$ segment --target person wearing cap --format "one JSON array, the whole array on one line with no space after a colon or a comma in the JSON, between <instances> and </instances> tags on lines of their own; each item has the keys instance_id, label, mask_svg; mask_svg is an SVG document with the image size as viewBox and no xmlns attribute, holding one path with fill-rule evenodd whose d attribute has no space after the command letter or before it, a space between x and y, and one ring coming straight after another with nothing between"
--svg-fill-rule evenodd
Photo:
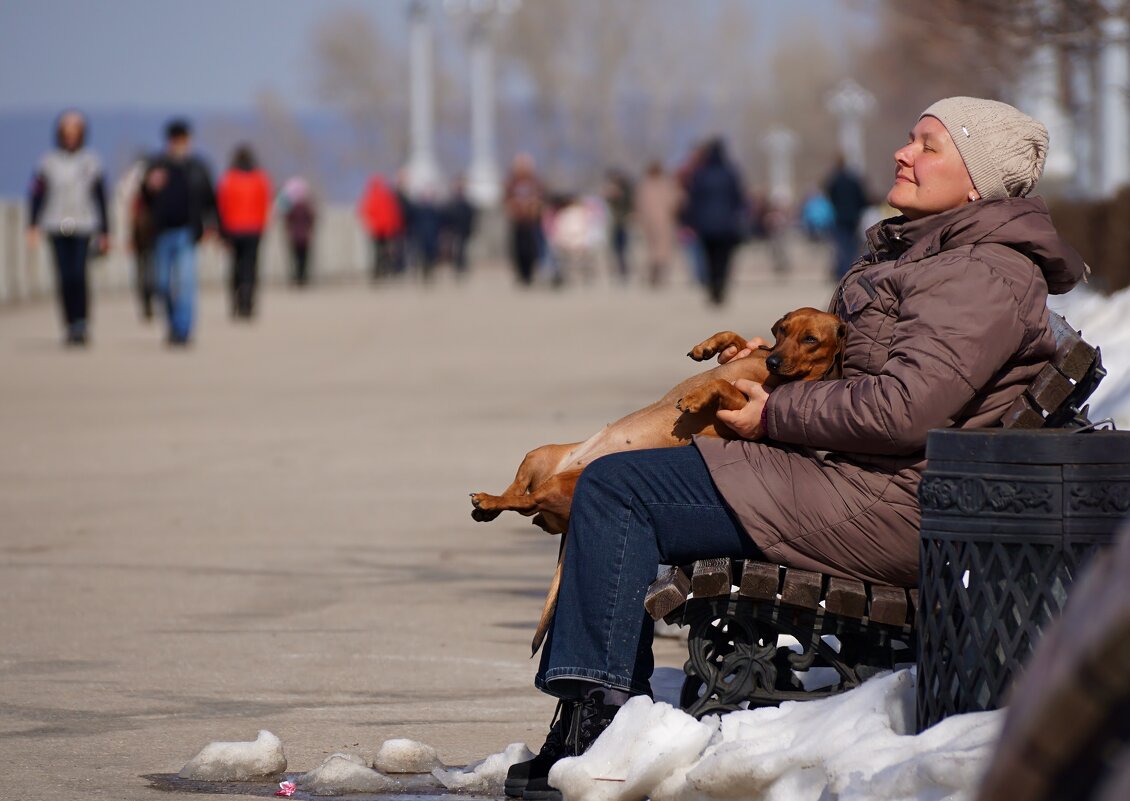
<instances>
[{"instance_id":1,"label":"person wearing cap","mask_svg":"<svg viewBox=\"0 0 1130 801\"><path fill-rule=\"evenodd\" d=\"M65 328L64 341L67 346L84 346L88 340L89 294L87 264L92 238L97 253L105 253L108 248L108 220L103 168L100 158L86 146L87 124L83 113L69 109L58 116L55 128L55 148L40 159L29 189L29 223L27 238L29 249L36 250L42 230L50 238L56 266L56 290Z\"/></svg>"},{"instance_id":2,"label":"person wearing cap","mask_svg":"<svg viewBox=\"0 0 1130 801\"><path fill-rule=\"evenodd\" d=\"M750 400L743 409L718 415L741 439L698 438L692 447L612 454L588 465L575 488L556 615L546 638L535 685L563 702L538 757L510 768L506 794L531 799L558 799L548 772L558 759L585 751L630 695L650 693L652 625L642 603L659 564L682 564L708 557L756 558L848 578L904 586L917 585L919 505L916 497L930 428L996 427L1012 402L1054 355L1055 340L1048 326L1047 295L1067 292L1084 276L1084 261L1058 236L1042 199L1030 196L1041 174L1049 141L1045 126L1004 102L954 96L925 109L894 157L894 180L886 200L902 213L866 231L867 251L842 278L829 305L846 326L841 379L783 384L769 394L757 383L736 382ZM723 362L738 355L734 349L722 354Z\"/></svg>"},{"instance_id":3,"label":"person wearing cap","mask_svg":"<svg viewBox=\"0 0 1130 801\"><path fill-rule=\"evenodd\" d=\"M151 161L142 179L141 194L155 231L154 259L155 281L159 295L164 299L168 318L168 345L176 347L188 346L193 335L197 288L196 265L196 244L207 233L213 233L217 227L216 200L210 172L206 164L192 152L191 129L187 120L175 119L167 124L165 131L166 150Z\"/></svg>"}]
</instances>

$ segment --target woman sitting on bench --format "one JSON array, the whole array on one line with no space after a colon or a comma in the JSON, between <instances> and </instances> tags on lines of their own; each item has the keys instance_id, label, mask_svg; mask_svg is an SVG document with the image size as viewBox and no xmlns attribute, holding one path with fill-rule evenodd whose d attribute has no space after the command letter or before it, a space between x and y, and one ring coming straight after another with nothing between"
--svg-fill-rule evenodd
<instances>
[{"instance_id":1,"label":"woman sitting on bench","mask_svg":"<svg viewBox=\"0 0 1130 801\"><path fill-rule=\"evenodd\" d=\"M742 440L696 439L695 446L609 455L587 466L576 488L557 611L542 651L536 686L562 700L546 743L535 759L511 767L506 794L531 799L560 798L546 777L556 760L584 752L631 695L650 693L652 622L642 603L659 564L682 564L709 557L755 558L854 579L903 586L917 584L919 507L916 496L929 429L997 426L1004 412L1054 354L1056 344L1047 324L1046 295L1068 292L1084 274L1083 260L1057 234L1041 198L1027 198L1041 174L1048 140L1046 127L1003 102L954 96L931 105L916 122L906 144L894 152L895 178L886 200L902 213L867 230L867 252L842 279L829 306L848 326L841 380L789 383L768 394L757 384L738 382L750 401L742 411L718 413Z\"/></svg>"}]
</instances>

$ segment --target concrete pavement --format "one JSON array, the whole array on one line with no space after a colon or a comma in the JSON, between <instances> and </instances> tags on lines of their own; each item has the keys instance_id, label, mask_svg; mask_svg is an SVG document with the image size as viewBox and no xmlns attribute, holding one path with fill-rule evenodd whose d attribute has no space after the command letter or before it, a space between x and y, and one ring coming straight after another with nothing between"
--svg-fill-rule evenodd
<instances>
[{"instance_id":1,"label":"concrete pavement","mask_svg":"<svg viewBox=\"0 0 1130 801\"><path fill-rule=\"evenodd\" d=\"M138 775L176 771L210 739L252 739L261 727L282 737L292 769L310 769L336 749L371 753L388 737L409 737L433 744L447 764L464 764L521 739L539 746L555 703L532 689L528 644L556 554L556 542L515 515L484 525L471 521L468 491L504 488L525 451L544 442L573 440L657 397L695 368L684 355L690 345L723 328L766 336L780 312L827 302L826 252L797 246L795 273L782 281L770 275L763 252L746 253L732 301L717 311L681 278L664 291L604 286L520 292L499 265L481 266L466 284L316 287L305 294L270 287L262 298L260 319L246 326L228 320L224 295L205 292L197 342L185 353L165 349L160 323L142 325L128 295L96 298L92 347L79 353L59 347L55 308L46 302L0 311L0 769L0 797L27 801L167 799ZM667 641L656 647L660 664L682 666L681 645Z\"/></svg>"}]
</instances>

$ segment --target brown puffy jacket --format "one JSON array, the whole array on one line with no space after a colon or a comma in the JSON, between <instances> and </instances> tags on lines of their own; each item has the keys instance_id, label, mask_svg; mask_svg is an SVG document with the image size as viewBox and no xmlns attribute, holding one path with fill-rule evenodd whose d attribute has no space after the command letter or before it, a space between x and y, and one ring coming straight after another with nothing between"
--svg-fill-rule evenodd
<instances>
[{"instance_id":1,"label":"brown puffy jacket","mask_svg":"<svg viewBox=\"0 0 1130 801\"><path fill-rule=\"evenodd\" d=\"M1086 267L1076 252L1059 238L1041 198L1011 198L975 203L915 221L896 216L867 231L868 254L851 269L837 289L829 308L848 324L841 380L788 384L774 390L767 404L768 443L698 438L696 442L721 493L766 557L787 565L872 581L908 586L917 584L919 509L916 494L923 467L927 432L932 428L993 426L1053 354L1055 345L1047 323L1046 294L1067 292L1080 280Z\"/></svg>"}]
</instances>

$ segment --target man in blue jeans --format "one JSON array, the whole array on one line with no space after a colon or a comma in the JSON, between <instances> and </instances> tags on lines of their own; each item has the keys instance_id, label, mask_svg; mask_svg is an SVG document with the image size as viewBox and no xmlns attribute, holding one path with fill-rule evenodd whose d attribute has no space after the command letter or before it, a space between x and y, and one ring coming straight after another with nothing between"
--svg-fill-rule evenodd
<instances>
[{"instance_id":1,"label":"man in blue jeans","mask_svg":"<svg viewBox=\"0 0 1130 801\"><path fill-rule=\"evenodd\" d=\"M191 129L186 120L174 119L165 127L166 149L148 165L142 183L142 198L152 219L155 233L154 258L155 280L158 294L165 299L168 321L168 343L172 346L186 346L190 343L193 331L197 285L196 272L196 245L205 233L216 230L216 202L208 166L191 152Z\"/></svg>"}]
</instances>

